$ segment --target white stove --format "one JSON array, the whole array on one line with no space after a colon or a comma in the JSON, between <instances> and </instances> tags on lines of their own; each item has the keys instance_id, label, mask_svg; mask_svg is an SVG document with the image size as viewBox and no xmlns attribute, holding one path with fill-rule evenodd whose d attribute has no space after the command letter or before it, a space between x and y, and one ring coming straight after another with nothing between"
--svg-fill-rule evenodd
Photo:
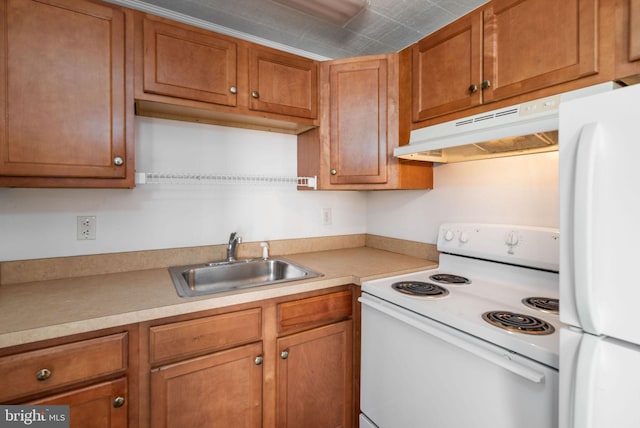
<instances>
[{"instance_id":1,"label":"white stove","mask_svg":"<svg viewBox=\"0 0 640 428\"><path fill-rule=\"evenodd\" d=\"M559 361L558 268L559 234L557 229L503 225L467 224L444 224L439 229L438 248L441 252L439 266L435 269L364 282L362 286L362 405L364 426L370 422L381 428L403 426L482 426L483 416L471 415L474 407L491 421L493 427L528 426L544 428L557 426L557 382ZM401 351L403 362L434 363L439 366L437 374L422 371L407 373L396 364L388 366L384 359L392 358L396 351L388 352L389 348ZM411 402L416 397L433 397L446 409L412 411L398 401L398 395ZM493 388L498 396L494 399L464 395L474 390L490 392ZM510 407L504 414L488 415L487 408L501 404ZM513 399L515 393L530 403L517 405L503 401ZM524 303L529 298L542 303L542 309L533 308ZM442 281L438 274L454 275L454 281ZM466 402L470 412L454 411ZM496 326L495 320L506 322L507 326ZM456 389L455 395L448 397L449 388ZM418 296L407 293L418 288ZM402 384L394 385L397 379L403 379ZM478 381L487 385L478 388ZM535 411L544 414L530 415ZM395 288L410 288L402 291Z\"/></svg>"}]
</instances>

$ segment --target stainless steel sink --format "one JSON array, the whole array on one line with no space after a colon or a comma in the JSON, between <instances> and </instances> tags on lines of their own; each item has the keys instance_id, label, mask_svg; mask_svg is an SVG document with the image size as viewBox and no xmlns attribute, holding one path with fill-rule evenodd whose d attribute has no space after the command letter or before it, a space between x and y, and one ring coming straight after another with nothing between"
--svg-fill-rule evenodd
<instances>
[{"instance_id":1,"label":"stainless steel sink","mask_svg":"<svg viewBox=\"0 0 640 428\"><path fill-rule=\"evenodd\" d=\"M251 259L231 261L226 261L195 265L170 267L169 271L177 291L181 297L187 297L210 294L239 289L249 288L317 277L322 276L322 274L282 258L269 258L267 259Z\"/></svg>"}]
</instances>

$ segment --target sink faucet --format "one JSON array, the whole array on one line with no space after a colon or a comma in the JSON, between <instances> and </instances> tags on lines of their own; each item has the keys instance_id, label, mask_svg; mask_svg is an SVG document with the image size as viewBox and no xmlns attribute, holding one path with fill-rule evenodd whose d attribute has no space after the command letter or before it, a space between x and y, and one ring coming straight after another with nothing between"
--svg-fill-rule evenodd
<instances>
[{"instance_id":1,"label":"sink faucet","mask_svg":"<svg viewBox=\"0 0 640 428\"><path fill-rule=\"evenodd\" d=\"M236 260L236 248L237 244L241 242L241 238L236 232L232 232L230 235L228 244L227 249L227 260L228 262L232 262Z\"/></svg>"}]
</instances>

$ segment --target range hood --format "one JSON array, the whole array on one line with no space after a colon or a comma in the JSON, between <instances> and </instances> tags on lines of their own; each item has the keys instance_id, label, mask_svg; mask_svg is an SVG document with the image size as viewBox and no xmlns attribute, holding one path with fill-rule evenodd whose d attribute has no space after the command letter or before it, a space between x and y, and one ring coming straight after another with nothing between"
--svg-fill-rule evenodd
<instances>
[{"instance_id":1,"label":"range hood","mask_svg":"<svg viewBox=\"0 0 640 428\"><path fill-rule=\"evenodd\" d=\"M614 82L607 82L577 90L483 113L452 121L414 130L411 133L409 144L394 149L394 155L402 159L448 163L545 152L558 150L558 108L562 102L615 89L619 86Z\"/></svg>"}]
</instances>

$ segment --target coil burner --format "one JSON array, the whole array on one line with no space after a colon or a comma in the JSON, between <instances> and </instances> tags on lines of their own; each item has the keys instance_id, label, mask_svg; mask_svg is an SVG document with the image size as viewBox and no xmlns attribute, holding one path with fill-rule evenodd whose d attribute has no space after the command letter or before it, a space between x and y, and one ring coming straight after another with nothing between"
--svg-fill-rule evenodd
<instances>
[{"instance_id":1,"label":"coil burner","mask_svg":"<svg viewBox=\"0 0 640 428\"><path fill-rule=\"evenodd\" d=\"M541 335L552 334L555 330L553 326L542 320L533 316L515 313L507 311L491 311L483 314L481 318L493 325L510 331L534 335Z\"/></svg>"},{"instance_id":2,"label":"coil burner","mask_svg":"<svg viewBox=\"0 0 640 428\"><path fill-rule=\"evenodd\" d=\"M540 297L528 297L524 299L523 298L522 303L528 307L548 313L559 314L559 299L554 298Z\"/></svg>"},{"instance_id":3,"label":"coil burner","mask_svg":"<svg viewBox=\"0 0 640 428\"><path fill-rule=\"evenodd\" d=\"M469 284L472 282L467 278L462 276L451 274L442 273L438 274L430 275L430 279L437 282L445 284Z\"/></svg>"},{"instance_id":4,"label":"coil burner","mask_svg":"<svg viewBox=\"0 0 640 428\"><path fill-rule=\"evenodd\" d=\"M445 288L433 283L418 281L400 281L392 284L392 288L402 293L411 295L431 298L435 298L447 296L450 292Z\"/></svg>"}]
</instances>

